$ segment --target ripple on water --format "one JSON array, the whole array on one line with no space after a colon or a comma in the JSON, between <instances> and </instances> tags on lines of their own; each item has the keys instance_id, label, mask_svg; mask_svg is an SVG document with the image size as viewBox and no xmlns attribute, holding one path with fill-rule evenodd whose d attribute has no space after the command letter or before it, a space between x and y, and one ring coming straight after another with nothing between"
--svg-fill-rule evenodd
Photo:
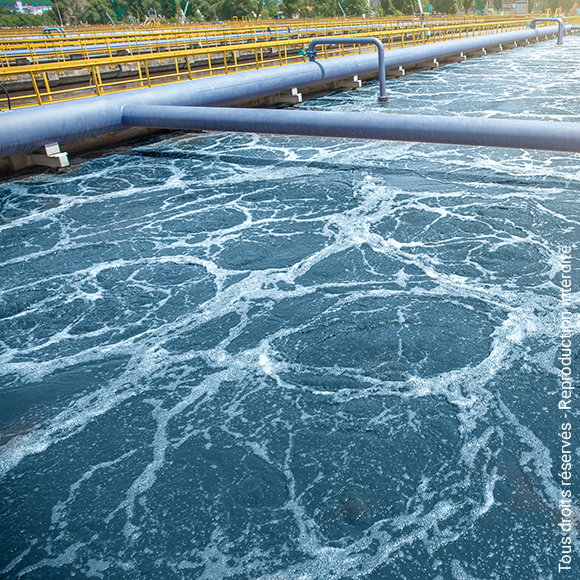
<instances>
[{"instance_id":1,"label":"ripple on water","mask_svg":"<svg viewBox=\"0 0 580 580\"><path fill-rule=\"evenodd\" d=\"M0 575L13 578L84 577L239 579L511 579L516 569L522 578L540 580L554 574L557 559L558 483L557 339L559 328L559 246L578 246L577 155L420 144L364 142L285 136L202 134L141 144L130 151L87 162L65 175L45 175L0 186ZM389 111L578 121L577 37L568 37L554 60L552 41L390 81ZM330 94L299 106L305 109L386 111L377 104L375 82L358 91Z\"/></svg>"}]
</instances>

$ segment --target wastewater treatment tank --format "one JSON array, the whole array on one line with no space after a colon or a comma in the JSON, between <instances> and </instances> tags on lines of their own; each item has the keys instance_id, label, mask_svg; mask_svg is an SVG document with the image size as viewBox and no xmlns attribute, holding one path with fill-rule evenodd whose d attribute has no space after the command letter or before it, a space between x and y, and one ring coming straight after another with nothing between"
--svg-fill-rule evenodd
<instances>
[{"instance_id":1,"label":"wastewater treatment tank","mask_svg":"<svg viewBox=\"0 0 580 580\"><path fill-rule=\"evenodd\" d=\"M563 384L578 375L579 154L441 145L207 132L141 144L131 150L89 161L62 175L42 175L0 184L0 577L34 579L85 578L243 580L459 580L577 578L580 545L576 533L579 407ZM314 99L298 107L336 111L365 111L580 122L579 37L567 37L563 47L552 41L419 73L388 82L389 104L377 104L377 84Z\"/></svg>"}]
</instances>

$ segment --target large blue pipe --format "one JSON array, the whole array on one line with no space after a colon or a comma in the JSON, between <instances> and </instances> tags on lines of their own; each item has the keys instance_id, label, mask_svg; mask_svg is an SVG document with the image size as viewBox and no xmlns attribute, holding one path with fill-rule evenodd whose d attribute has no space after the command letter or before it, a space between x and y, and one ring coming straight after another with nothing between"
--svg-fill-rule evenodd
<instances>
[{"instance_id":1,"label":"large blue pipe","mask_svg":"<svg viewBox=\"0 0 580 580\"><path fill-rule=\"evenodd\" d=\"M0 157L36 149L47 143L77 140L124 129L121 110L124 105L215 106L236 104L287 91L295 87L299 88L342 79L355 75L375 74L377 70L377 58L375 52L355 55L213 77L65 102L0 112ZM384 64L387 69L406 66L452 55L534 37L538 35L538 31L529 29L507 33L481 36L387 51ZM552 34L557 30L555 26L542 29L542 34Z\"/></svg>"},{"instance_id":2,"label":"large blue pipe","mask_svg":"<svg viewBox=\"0 0 580 580\"><path fill-rule=\"evenodd\" d=\"M580 123L531 121L502 119L406 115L397 114L332 112L289 110L261 110L234 108L150 106L127 105L123 109L123 121L126 126L197 130L248 132L367 139L407 141L532 149L580 152Z\"/></svg>"}]
</instances>

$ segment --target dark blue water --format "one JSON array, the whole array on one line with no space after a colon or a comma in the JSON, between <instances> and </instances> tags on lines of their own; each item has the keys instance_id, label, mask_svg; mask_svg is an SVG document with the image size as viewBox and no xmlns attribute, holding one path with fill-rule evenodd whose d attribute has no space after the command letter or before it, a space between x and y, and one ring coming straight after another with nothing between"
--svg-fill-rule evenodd
<instances>
[{"instance_id":1,"label":"dark blue water","mask_svg":"<svg viewBox=\"0 0 580 580\"><path fill-rule=\"evenodd\" d=\"M573 570L558 573L561 423L559 369L561 246L570 246L575 269L580 251L579 156L572 154L432 145L226 134L205 134L140 145L129 152L87 162L65 175L42 175L0 185L0 578L343 580L473 580L577 578L580 543L571 531ZM388 107L377 105L377 84L311 101L303 107L580 121L580 38L569 37L561 48L552 41L390 81ZM580 423L575 406L569 414L575 463ZM574 274L572 312L579 301Z\"/></svg>"}]
</instances>

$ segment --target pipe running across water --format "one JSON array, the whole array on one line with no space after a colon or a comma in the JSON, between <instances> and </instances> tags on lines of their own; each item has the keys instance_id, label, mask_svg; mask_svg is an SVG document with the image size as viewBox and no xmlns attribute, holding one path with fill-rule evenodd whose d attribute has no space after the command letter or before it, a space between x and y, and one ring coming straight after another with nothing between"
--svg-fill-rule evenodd
<instances>
[{"instance_id":1,"label":"pipe running across water","mask_svg":"<svg viewBox=\"0 0 580 580\"><path fill-rule=\"evenodd\" d=\"M122 110L125 105L151 105L199 107L235 105L298 88L341 80L353 75L369 75L377 72L377 57L372 53L350 56L264 69L201 79L65 102L0 112L0 157L33 150L47 143L62 143L127 129ZM385 56L385 68L399 68L471 51L476 51L506 43L534 38L539 35L536 28L505 33L488 35L391 50ZM557 31L555 25L542 30L542 34L552 34ZM282 111L262 111L258 115L277 114Z\"/></svg>"},{"instance_id":2,"label":"pipe running across water","mask_svg":"<svg viewBox=\"0 0 580 580\"><path fill-rule=\"evenodd\" d=\"M573 123L463 117L427 116L396 114L286 110L260 110L236 108L147 106L131 105L123 107L123 123L129 127L148 127L178 129L247 132L366 139L408 141L532 149L580 152L580 125Z\"/></svg>"}]
</instances>

